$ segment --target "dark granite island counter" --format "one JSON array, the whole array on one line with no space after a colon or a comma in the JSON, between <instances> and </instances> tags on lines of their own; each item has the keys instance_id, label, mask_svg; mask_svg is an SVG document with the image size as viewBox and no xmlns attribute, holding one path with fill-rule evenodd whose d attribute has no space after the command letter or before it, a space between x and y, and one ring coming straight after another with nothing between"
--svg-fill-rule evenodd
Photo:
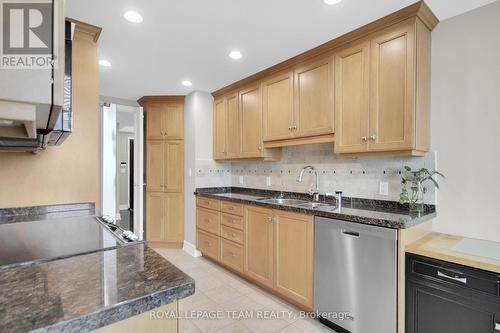
<instances>
[{"instance_id":1,"label":"dark granite island counter","mask_svg":"<svg viewBox=\"0 0 500 333\"><path fill-rule=\"evenodd\" d=\"M13 267L0 268L0 332L24 332L28 331L47 332L87 332L128 319L136 318L148 311L171 304L176 304L177 300L194 294L194 280L185 274L145 244L140 243L115 249L46 262Z\"/></svg>"}]
</instances>

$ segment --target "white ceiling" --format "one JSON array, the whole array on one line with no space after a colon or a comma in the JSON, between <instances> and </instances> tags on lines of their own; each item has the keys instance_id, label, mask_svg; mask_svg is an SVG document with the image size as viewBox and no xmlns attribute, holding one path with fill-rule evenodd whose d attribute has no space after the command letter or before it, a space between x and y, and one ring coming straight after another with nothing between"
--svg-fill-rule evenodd
<instances>
[{"instance_id":1,"label":"white ceiling","mask_svg":"<svg viewBox=\"0 0 500 333\"><path fill-rule=\"evenodd\" d=\"M415 0L345 0L338 5L328 6L320 0L190 0L67 0L67 16L100 26L103 30L100 40L100 57L109 60L113 67L101 68L101 95L135 100L144 95L166 94L170 95L179 94L184 95L196 90L210 92L264 69L411 4ZM427 0L428 4L441 21L494 1L490 0ZM128 10L137 10L145 19L141 24L130 23L123 18L123 13ZM227 55L232 48L243 51L243 59L236 61L229 59ZM193 86L188 88L181 86L181 80L193 81Z\"/></svg>"}]
</instances>

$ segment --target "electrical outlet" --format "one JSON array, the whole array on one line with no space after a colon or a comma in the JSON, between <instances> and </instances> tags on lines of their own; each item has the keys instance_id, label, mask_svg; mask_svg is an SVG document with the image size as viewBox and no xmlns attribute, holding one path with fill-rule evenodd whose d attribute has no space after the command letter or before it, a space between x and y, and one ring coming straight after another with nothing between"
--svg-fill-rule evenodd
<instances>
[{"instance_id":1,"label":"electrical outlet","mask_svg":"<svg viewBox=\"0 0 500 333\"><path fill-rule=\"evenodd\" d=\"M388 182L380 181L379 186L379 194L384 196L388 196L389 192L389 186Z\"/></svg>"},{"instance_id":2,"label":"electrical outlet","mask_svg":"<svg viewBox=\"0 0 500 333\"><path fill-rule=\"evenodd\" d=\"M266 186L271 186L271 176L266 176Z\"/></svg>"},{"instance_id":3,"label":"electrical outlet","mask_svg":"<svg viewBox=\"0 0 500 333\"><path fill-rule=\"evenodd\" d=\"M244 184L244 181L243 176L239 176L239 184L242 185Z\"/></svg>"}]
</instances>

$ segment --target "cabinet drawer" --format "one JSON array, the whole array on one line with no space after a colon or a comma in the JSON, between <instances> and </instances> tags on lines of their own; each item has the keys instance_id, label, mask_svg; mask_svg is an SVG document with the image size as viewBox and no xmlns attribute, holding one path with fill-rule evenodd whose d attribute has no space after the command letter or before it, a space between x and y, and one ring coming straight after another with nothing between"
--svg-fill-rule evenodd
<instances>
[{"instance_id":1,"label":"cabinet drawer","mask_svg":"<svg viewBox=\"0 0 500 333\"><path fill-rule=\"evenodd\" d=\"M243 269L243 247L240 245L230 241L223 239L221 239L220 261L227 266L241 272Z\"/></svg>"},{"instance_id":2,"label":"cabinet drawer","mask_svg":"<svg viewBox=\"0 0 500 333\"><path fill-rule=\"evenodd\" d=\"M202 208L197 208L197 227L205 231L218 235L220 234L220 213L215 211L209 210Z\"/></svg>"},{"instance_id":3,"label":"cabinet drawer","mask_svg":"<svg viewBox=\"0 0 500 333\"><path fill-rule=\"evenodd\" d=\"M227 213L240 216L243 216L243 205L229 202L226 202L222 201L221 204L221 211Z\"/></svg>"},{"instance_id":4,"label":"cabinet drawer","mask_svg":"<svg viewBox=\"0 0 500 333\"><path fill-rule=\"evenodd\" d=\"M213 259L217 260L219 259L220 245L219 237L212 235L198 229L197 234L197 246L198 250L202 252L202 254L207 256Z\"/></svg>"},{"instance_id":5,"label":"cabinet drawer","mask_svg":"<svg viewBox=\"0 0 500 333\"><path fill-rule=\"evenodd\" d=\"M220 210L220 202L219 200L202 197L197 197L197 206L198 206L214 210Z\"/></svg>"},{"instance_id":6,"label":"cabinet drawer","mask_svg":"<svg viewBox=\"0 0 500 333\"><path fill-rule=\"evenodd\" d=\"M233 241L240 244L243 244L243 231L239 230L222 225L221 227L221 231L220 233L223 238Z\"/></svg>"},{"instance_id":7,"label":"cabinet drawer","mask_svg":"<svg viewBox=\"0 0 500 333\"><path fill-rule=\"evenodd\" d=\"M227 226L241 230L243 230L243 223L244 225L243 218L241 217L233 216L228 214L222 213L222 215L221 224Z\"/></svg>"}]
</instances>

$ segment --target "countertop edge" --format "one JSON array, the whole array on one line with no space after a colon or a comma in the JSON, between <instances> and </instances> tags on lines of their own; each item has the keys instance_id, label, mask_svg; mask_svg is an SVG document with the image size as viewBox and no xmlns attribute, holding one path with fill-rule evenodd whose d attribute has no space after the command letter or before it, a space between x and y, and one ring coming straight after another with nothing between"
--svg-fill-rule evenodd
<instances>
[{"instance_id":1,"label":"countertop edge","mask_svg":"<svg viewBox=\"0 0 500 333\"><path fill-rule=\"evenodd\" d=\"M187 297L193 295L195 291L195 281L191 277L191 281L171 288L155 292L149 295L121 302L110 307L106 307L88 314L73 318L31 331L36 333L53 332L66 332L70 331L87 332L124 320Z\"/></svg>"},{"instance_id":2,"label":"countertop edge","mask_svg":"<svg viewBox=\"0 0 500 333\"><path fill-rule=\"evenodd\" d=\"M224 197L217 195L222 193L206 193L194 192L195 196L205 197L220 200L258 206L273 209L296 212L322 217L338 219L350 222L386 227L394 229L407 229L433 219L437 216L436 212L429 213L420 217L406 221L402 221L374 218L344 214L337 212L330 212L290 206L280 205L237 198L232 198Z\"/></svg>"}]
</instances>

